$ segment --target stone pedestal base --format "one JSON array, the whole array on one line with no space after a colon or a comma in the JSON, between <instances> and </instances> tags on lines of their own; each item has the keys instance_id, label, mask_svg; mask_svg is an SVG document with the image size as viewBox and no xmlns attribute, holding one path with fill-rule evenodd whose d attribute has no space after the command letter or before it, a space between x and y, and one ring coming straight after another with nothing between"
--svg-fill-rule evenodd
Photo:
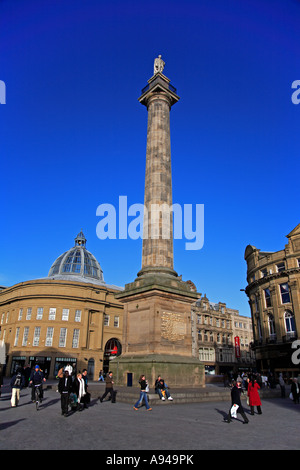
<instances>
[{"instance_id":1,"label":"stone pedestal base","mask_svg":"<svg viewBox=\"0 0 300 470\"><path fill-rule=\"evenodd\" d=\"M205 387L205 376L204 367L197 358L189 357L185 357L173 355L158 355L157 354L141 356L137 355L133 356L122 356L111 361L110 368L113 372L115 384L137 387L140 376L144 374L149 383L150 389L153 392L155 381L159 375L163 378L170 388L201 388Z\"/></svg>"}]
</instances>

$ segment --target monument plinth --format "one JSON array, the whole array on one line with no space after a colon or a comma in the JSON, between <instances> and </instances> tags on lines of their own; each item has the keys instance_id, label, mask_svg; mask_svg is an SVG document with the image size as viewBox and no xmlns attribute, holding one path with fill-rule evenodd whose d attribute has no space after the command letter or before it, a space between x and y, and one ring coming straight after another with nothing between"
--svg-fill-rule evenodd
<instances>
[{"instance_id":1,"label":"monument plinth","mask_svg":"<svg viewBox=\"0 0 300 470\"><path fill-rule=\"evenodd\" d=\"M170 130L170 109L179 99L175 88L170 84L170 80L162 73L165 65L160 56L154 61L154 75L148 80L148 84L142 91L139 102L147 107L148 115L144 208L142 267L133 283L126 284L124 292L115 295L124 305L124 322L123 355L112 362L112 366L117 366L118 382L127 383L128 374L133 374L133 384L143 372L153 382L160 373L171 386L204 386L204 376L203 367L197 358L192 356L191 305L201 295L191 288L191 283L184 282L174 269L173 262L173 234L172 189Z\"/></svg>"}]
</instances>

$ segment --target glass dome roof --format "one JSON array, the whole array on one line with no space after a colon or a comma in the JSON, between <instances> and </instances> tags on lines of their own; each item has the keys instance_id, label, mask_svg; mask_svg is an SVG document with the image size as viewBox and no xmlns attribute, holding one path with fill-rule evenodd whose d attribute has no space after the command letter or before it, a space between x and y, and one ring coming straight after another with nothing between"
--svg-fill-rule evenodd
<instances>
[{"instance_id":1,"label":"glass dome roof","mask_svg":"<svg viewBox=\"0 0 300 470\"><path fill-rule=\"evenodd\" d=\"M75 239L75 246L58 257L51 266L48 277L61 279L66 277L75 276L88 280L89 279L104 282L103 272L98 261L86 248L86 239L81 230Z\"/></svg>"}]
</instances>

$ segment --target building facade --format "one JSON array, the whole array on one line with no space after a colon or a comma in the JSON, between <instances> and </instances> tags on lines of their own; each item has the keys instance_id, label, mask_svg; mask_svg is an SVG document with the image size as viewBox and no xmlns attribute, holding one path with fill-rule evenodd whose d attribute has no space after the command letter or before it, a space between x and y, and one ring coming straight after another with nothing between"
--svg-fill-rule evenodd
<instances>
[{"instance_id":1,"label":"building facade","mask_svg":"<svg viewBox=\"0 0 300 470\"><path fill-rule=\"evenodd\" d=\"M6 375L10 375L20 366L39 364L49 378L55 377L60 366L70 363L78 370L86 368L91 379L96 380L101 369L108 370L110 361L122 353L123 306L115 298L115 293L120 292L121 288L107 285L104 281L102 269L96 259L86 248L86 240L82 232L75 238L75 246L57 258L51 267L47 278L27 281L0 290L0 339L4 341L6 349Z\"/></svg>"},{"instance_id":2,"label":"building facade","mask_svg":"<svg viewBox=\"0 0 300 470\"><path fill-rule=\"evenodd\" d=\"M254 341L253 345L256 355L258 369L264 372L284 372L292 376L299 373L299 365L293 363L294 341L298 338L300 325L300 293L299 289L300 275L300 224L287 236L288 242L282 250L275 252L264 252L251 245L246 246L245 259L247 263L247 282L246 293L249 299L254 333Z\"/></svg>"},{"instance_id":3,"label":"building facade","mask_svg":"<svg viewBox=\"0 0 300 470\"><path fill-rule=\"evenodd\" d=\"M204 294L194 305L192 309L194 345L195 353L199 355L199 359L205 366L205 373L218 375L224 373L241 370L248 370L255 366L255 361L254 354L250 347L251 342L253 341L252 322L250 317L241 316L238 310L228 308L224 302L212 303Z\"/></svg>"}]
</instances>

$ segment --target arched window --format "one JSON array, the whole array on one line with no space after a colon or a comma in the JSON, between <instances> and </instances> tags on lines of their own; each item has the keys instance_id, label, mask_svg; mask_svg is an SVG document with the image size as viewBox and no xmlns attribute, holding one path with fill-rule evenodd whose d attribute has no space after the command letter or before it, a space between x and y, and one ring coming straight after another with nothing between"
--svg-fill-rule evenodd
<instances>
[{"instance_id":1,"label":"arched window","mask_svg":"<svg viewBox=\"0 0 300 470\"><path fill-rule=\"evenodd\" d=\"M296 330L294 314L290 311L288 310L287 312L286 310L284 315L285 323L286 333L290 334L295 332Z\"/></svg>"}]
</instances>

